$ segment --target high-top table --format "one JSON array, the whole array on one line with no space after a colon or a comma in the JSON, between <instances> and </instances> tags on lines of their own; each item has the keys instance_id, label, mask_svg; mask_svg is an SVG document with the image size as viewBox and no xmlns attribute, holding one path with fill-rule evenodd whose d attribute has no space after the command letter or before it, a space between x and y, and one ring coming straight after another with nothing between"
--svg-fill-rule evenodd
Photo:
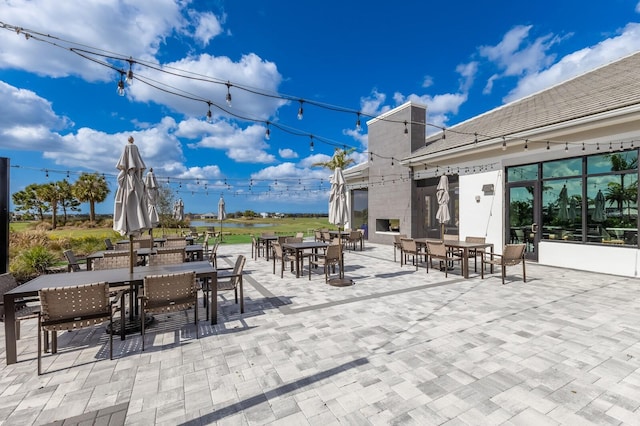
<instances>
[{"instance_id":1,"label":"high-top table","mask_svg":"<svg viewBox=\"0 0 640 426\"><path fill-rule=\"evenodd\" d=\"M6 365L17 363L17 357L15 319L15 309L16 299L32 296L38 296L38 291L42 288L75 286L105 281L114 287L126 285L142 285L145 276L151 275L180 273L195 271L198 278L211 280L210 316L212 325L217 323L217 271L208 261L201 261L167 265L134 267L133 273L129 273L129 268L53 274L42 275L15 288L5 293L4 298L5 316L4 320L5 334ZM239 297L243 297L241 287Z\"/></svg>"},{"instance_id":2,"label":"high-top table","mask_svg":"<svg viewBox=\"0 0 640 426\"><path fill-rule=\"evenodd\" d=\"M469 279L469 250L476 249L484 249L489 248L490 250L491 258L493 258L494 246L492 243L484 243L468 242L460 240L442 240L430 238L416 238L414 239L417 244L426 245L427 242L437 242L439 243L444 242L445 247L448 249L462 250L463 254L462 261L462 271L465 279ZM493 272L493 265L491 265L491 272Z\"/></svg>"}]
</instances>

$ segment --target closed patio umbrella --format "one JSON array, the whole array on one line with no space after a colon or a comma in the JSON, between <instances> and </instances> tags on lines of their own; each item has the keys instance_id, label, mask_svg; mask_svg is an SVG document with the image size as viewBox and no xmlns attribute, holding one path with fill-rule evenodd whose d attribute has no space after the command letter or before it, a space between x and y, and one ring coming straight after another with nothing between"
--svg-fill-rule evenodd
<instances>
[{"instance_id":1,"label":"closed patio umbrella","mask_svg":"<svg viewBox=\"0 0 640 426\"><path fill-rule=\"evenodd\" d=\"M138 236L151 228L144 183L143 174L146 167L134 142L133 137L129 137L128 142L121 157L116 166L119 171L118 178L118 188L115 195L113 229L122 235L130 237L130 272L133 273L133 267L135 260L133 256L133 237Z\"/></svg>"},{"instance_id":2,"label":"closed patio umbrella","mask_svg":"<svg viewBox=\"0 0 640 426\"><path fill-rule=\"evenodd\" d=\"M558 199L559 212L558 213L558 219L565 222L568 218L568 203L569 205L568 192L565 184L560 192Z\"/></svg>"},{"instance_id":3,"label":"closed patio umbrella","mask_svg":"<svg viewBox=\"0 0 640 426\"><path fill-rule=\"evenodd\" d=\"M151 237L153 238L152 232L154 227L156 227L160 222L159 214L157 210L158 192L158 184L155 176L153 172L153 168L150 169L145 178L145 186L147 198L147 206L148 208L150 221L152 229L150 231Z\"/></svg>"},{"instance_id":4,"label":"closed patio umbrella","mask_svg":"<svg viewBox=\"0 0 640 426\"><path fill-rule=\"evenodd\" d=\"M222 241L222 234L223 236L222 229L222 223L226 218L225 202L223 197L221 194L221 196L218 203L218 218L220 221L220 241Z\"/></svg>"},{"instance_id":5,"label":"closed patio umbrella","mask_svg":"<svg viewBox=\"0 0 640 426\"><path fill-rule=\"evenodd\" d=\"M331 178L331 184L329 204L329 223L338 225L338 230L340 250L340 273L343 274L343 265L344 267L341 239L341 227L349 222L350 216L347 199L345 180L342 171L341 167L336 167ZM345 280L343 275L341 279L328 280L330 284L339 286L350 285L354 283L350 280Z\"/></svg>"},{"instance_id":6,"label":"closed patio umbrella","mask_svg":"<svg viewBox=\"0 0 640 426\"><path fill-rule=\"evenodd\" d=\"M597 194L594 201L594 209L591 217L592 221L597 222L603 222L605 219L605 198L601 190L598 190Z\"/></svg>"},{"instance_id":7,"label":"closed patio umbrella","mask_svg":"<svg viewBox=\"0 0 640 426\"><path fill-rule=\"evenodd\" d=\"M569 204L569 209L568 216L570 221L575 221L577 217L577 206L575 198L572 197Z\"/></svg>"},{"instance_id":8,"label":"closed patio umbrella","mask_svg":"<svg viewBox=\"0 0 640 426\"><path fill-rule=\"evenodd\" d=\"M448 178L446 175L442 175L436 189L436 196L438 204L438 209L436 214L436 218L441 225L441 238L444 238L445 224L450 221L449 202L449 189Z\"/></svg>"}]
</instances>

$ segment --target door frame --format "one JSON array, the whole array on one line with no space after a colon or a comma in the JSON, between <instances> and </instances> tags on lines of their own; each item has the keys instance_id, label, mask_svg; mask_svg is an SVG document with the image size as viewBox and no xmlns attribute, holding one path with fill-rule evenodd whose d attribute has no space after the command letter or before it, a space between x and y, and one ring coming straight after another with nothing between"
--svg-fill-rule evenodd
<instances>
[{"instance_id":1,"label":"door frame","mask_svg":"<svg viewBox=\"0 0 640 426\"><path fill-rule=\"evenodd\" d=\"M510 241L510 204L511 188L533 187L533 204L532 208L533 220L533 224L536 225L535 229L525 233L525 242L529 245L525 251L525 259L538 262L538 255L539 245L542 235L542 227L540 226L542 217L540 208L541 202L541 189L540 181L520 181L507 183L505 187L505 241ZM526 238L529 234L529 239Z\"/></svg>"}]
</instances>

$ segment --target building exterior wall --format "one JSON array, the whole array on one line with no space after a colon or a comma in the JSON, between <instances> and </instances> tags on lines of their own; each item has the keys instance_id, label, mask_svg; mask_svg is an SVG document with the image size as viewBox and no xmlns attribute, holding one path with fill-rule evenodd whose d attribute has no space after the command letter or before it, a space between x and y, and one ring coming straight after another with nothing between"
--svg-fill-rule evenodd
<instances>
[{"instance_id":1,"label":"building exterior wall","mask_svg":"<svg viewBox=\"0 0 640 426\"><path fill-rule=\"evenodd\" d=\"M502 171L492 171L469 175L460 176L459 193L460 213L459 236L464 240L467 236L484 237L488 243L493 243L497 253L501 253L504 242L504 204L503 175ZM484 185L494 185L494 190L493 194L482 191ZM475 201L478 196L480 201Z\"/></svg>"},{"instance_id":2,"label":"building exterior wall","mask_svg":"<svg viewBox=\"0 0 640 426\"><path fill-rule=\"evenodd\" d=\"M367 123L369 132L369 151L373 153L369 163L369 196L368 235L370 241L378 243L392 243L394 235L400 233L411 235L415 220L412 204L412 195L416 186L410 177L409 168L401 166L399 160L424 145L425 133L426 107L408 103ZM385 220L399 220L399 230L393 231L383 226ZM404 133L404 121L410 124L407 125L408 133Z\"/></svg>"}]
</instances>

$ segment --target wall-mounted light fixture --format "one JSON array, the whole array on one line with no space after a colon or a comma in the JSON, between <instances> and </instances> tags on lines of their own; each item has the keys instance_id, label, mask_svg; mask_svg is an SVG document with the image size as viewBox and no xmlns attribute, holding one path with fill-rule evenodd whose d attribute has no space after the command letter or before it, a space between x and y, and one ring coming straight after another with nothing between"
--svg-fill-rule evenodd
<instances>
[{"instance_id":1,"label":"wall-mounted light fixture","mask_svg":"<svg viewBox=\"0 0 640 426\"><path fill-rule=\"evenodd\" d=\"M478 203L480 202L481 198L481 196L480 195L476 195L475 197L475 201Z\"/></svg>"}]
</instances>

